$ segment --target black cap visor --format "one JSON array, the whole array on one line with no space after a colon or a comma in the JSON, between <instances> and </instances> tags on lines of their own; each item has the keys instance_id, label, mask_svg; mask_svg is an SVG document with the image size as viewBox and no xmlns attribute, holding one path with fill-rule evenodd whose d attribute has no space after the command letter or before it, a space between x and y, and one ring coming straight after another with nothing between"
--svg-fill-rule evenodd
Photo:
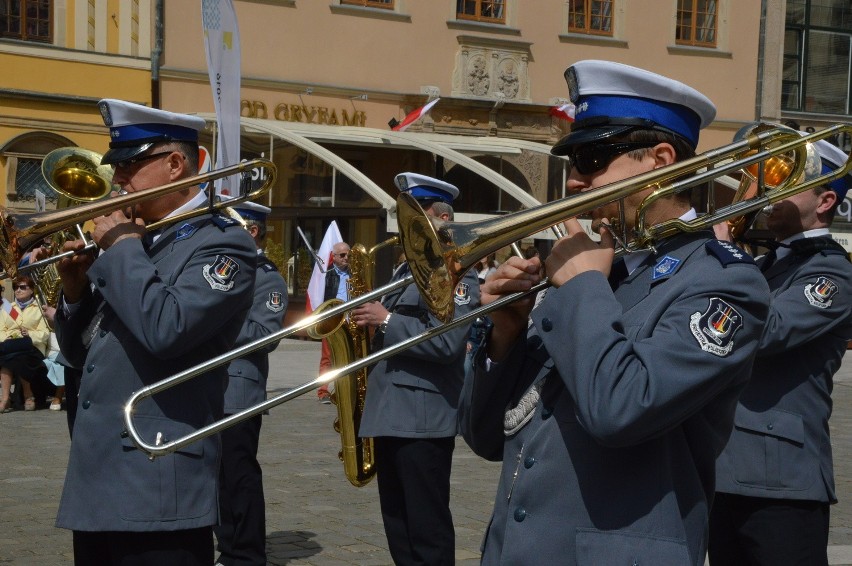
<instances>
[{"instance_id":1,"label":"black cap visor","mask_svg":"<svg viewBox=\"0 0 852 566\"><path fill-rule=\"evenodd\" d=\"M149 149L154 145L153 142L150 142L122 147L114 147L109 149L103 156L101 161L101 165L110 165L131 159L140 155Z\"/></svg>"},{"instance_id":2,"label":"black cap visor","mask_svg":"<svg viewBox=\"0 0 852 566\"><path fill-rule=\"evenodd\" d=\"M583 129L574 129L554 145L551 150L551 155L561 156L568 155L574 147L591 143L595 143L616 136L626 133L631 130L635 129L635 126L619 125L610 125L606 126L582 128Z\"/></svg>"},{"instance_id":3,"label":"black cap visor","mask_svg":"<svg viewBox=\"0 0 852 566\"><path fill-rule=\"evenodd\" d=\"M571 132L554 145L550 154L561 156L571 153L571 149L577 146L592 143L600 142L609 138L622 135L634 130L650 130L661 131L682 138L679 134L658 124L652 120L641 118L632 118L600 116L577 121L572 126Z\"/></svg>"}]
</instances>

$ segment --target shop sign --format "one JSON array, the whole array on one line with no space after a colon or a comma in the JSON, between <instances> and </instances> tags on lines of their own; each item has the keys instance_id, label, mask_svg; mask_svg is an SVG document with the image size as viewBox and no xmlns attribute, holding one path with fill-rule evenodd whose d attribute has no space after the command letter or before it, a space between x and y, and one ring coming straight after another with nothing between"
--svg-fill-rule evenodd
<instances>
[{"instance_id":1,"label":"shop sign","mask_svg":"<svg viewBox=\"0 0 852 566\"><path fill-rule=\"evenodd\" d=\"M280 103L270 112L264 102L260 101L242 99L241 104L240 116L244 117L266 119L274 118L275 120L313 124L334 125L364 127L366 123L366 112L354 109L350 112L346 109L339 110L321 106L310 106L302 104L296 104Z\"/></svg>"}]
</instances>

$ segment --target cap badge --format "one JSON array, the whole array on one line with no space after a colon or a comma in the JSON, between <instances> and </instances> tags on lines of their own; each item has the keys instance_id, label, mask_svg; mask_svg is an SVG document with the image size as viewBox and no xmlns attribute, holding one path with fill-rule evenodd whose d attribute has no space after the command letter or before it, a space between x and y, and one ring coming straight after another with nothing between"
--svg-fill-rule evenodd
<instances>
[{"instance_id":1,"label":"cap badge","mask_svg":"<svg viewBox=\"0 0 852 566\"><path fill-rule=\"evenodd\" d=\"M113 122L110 111L108 103L101 101L98 106L103 120L105 125L109 127L112 126Z\"/></svg>"},{"instance_id":2,"label":"cap badge","mask_svg":"<svg viewBox=\"0 0 852 566\"><path fill-rule=\"evenodd\" d=\"M580 96L577 77L575 68L573 66L568 68L565 74L565 78L568 86L570 101L576 105Z\"/></svg>"},{"instance_id":3,"label":"cap badge","mask_svg":"<svg viewBox=\"0 0 852 566\"><path fill-rule=\"evenodd\" d=\"M725 356L733 350L733 338L735 334L742 326L742 317L737 310L724 300L715 297L710 299L710 303L705 313L695 312L690 318L690 329L702 350L720 357Z\"/></svg>"},{"instance_id":4,"label":"cap badge","mask_svg":"<svg viewBox=\"0 0 852 566\"><path fill-rule=\"evenodd\" d=\"M804 294L810 305L822 309L826 309L832 305L832 298L838 291L838 286L831 280L824 276L820 276L815 283L804 286Z\"/></svg>"},{"instance_id":5,"label":"cap badge","mask_svg":"<svg viewBox=\"0 0 852 566\"><path fill-rule=\"evenodd\" d=\"M214 262L203 266L203 275L213 290L228 291L233 288L235 278L240 269L238 262L226 255L219 254L216 258Z\"/></svg>"}]
</instances>

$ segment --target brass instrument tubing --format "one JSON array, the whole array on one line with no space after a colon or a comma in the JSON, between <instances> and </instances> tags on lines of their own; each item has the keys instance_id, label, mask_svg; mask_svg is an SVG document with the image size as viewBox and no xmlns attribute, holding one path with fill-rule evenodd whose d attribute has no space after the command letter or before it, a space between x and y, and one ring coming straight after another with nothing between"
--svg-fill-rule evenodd
<instances>
[{"instance_id":1,"label":"brass instrument tubing","mask_svg":"<svg viewBox=\"0 0 852 566\"><path fill-rule=\"evenodd\" d=\"M286 329L182 372L160 383L145 388L134 394L125 406L124 417L128 433L136 446L152 459L172 453L183 447L264 412L280 404L311 391L339 377L369 366L450 330L471 323L478 317L498 309L518 299L530 296L549 286L549 282L544 281L523 292L505 296L490 304L479 308L438 327L431 328L418 335L369 355L344 367L333 369L306 383L261 403L206 426L174 442L167 439L159 445L146 444L139 436L132 425L133 405L143 398L154 394L166 386L172 386L205 372L210 366L223 364L280 339ZM348 302L326 312L336 314L352 307ZM414 278L410 276L398 281L399 286L410 284ZM393 290L386 287L376 291L387 292Z\"/></svg>"}]
</instances>

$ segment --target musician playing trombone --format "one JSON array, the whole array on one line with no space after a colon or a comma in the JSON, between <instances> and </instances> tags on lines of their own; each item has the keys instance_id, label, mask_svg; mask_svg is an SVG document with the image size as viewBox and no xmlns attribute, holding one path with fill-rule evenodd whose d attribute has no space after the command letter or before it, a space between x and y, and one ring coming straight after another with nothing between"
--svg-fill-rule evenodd
<instances>
[{"instance_id":1,"label":"musician playing trombone","mask_svg":"<svg viewBox=\"0 0 852 566\"><path fill-rule=\"evenodd\" d=\"M58 266L64 292L55 318L61 351L71 363L83 369L77 416L56 526L73 530L74 560L79 565L145 564L210 566L214 559L212 526L218 522L217 483L220 453L219 437L210 437L151 463L124 432L123 408L128 396L142 387L233 348L244 318L251 308L257 256L254 241L236 220L211 212L168 224L151 234L145 225L202 207L207 198L197 185L140 202L133 210L115 212L94 219L93 238L103 252L96 258L82 253L61 260ZM146 191L196 175L198 167L198 131L206 126L203 119L105 98L98 104L105 124L110 127L111 144L101 163L114 166L113 182L129 193ZM136 419L149 442L166 442L221 417L228 368L221 366L136 408ZM64 249L82 249L83 242L67 242Z\"/></svg>"},{"instance_id":2,"label":"musician playing trombone","mask_svg":"<svg viewBox=\"0 0 852 566\"><path fill-rule=\"evenodd\" d=\"M504 462L493 512L483 545L482 564L670 564L702 566L706 554L708 515L714 487L714 461L730 434L737 397L746 384L768 307L768 287L750 257L734 246L714 239L712 231L684 233L656 241L655 249L631 253L614 264L615 232L631 238L637 206L653 188L637 187L636 193L592 212L593 225L612 223L623 205L626 227L599 228L600 243L589 238L575 218L564 222L568 234L556 243L544 265L552 287L534 310L530 299L491 312L494 325L475 362L475 373L467 379L460 404L460 425L466 441L478 455ZM551 150L570 159L569 192L585 192L692 157L700 130L715 119L715 107L704 95L677 81L636 68L605 61L580 61L565 71L570 93L578 112L571 132ZM501 295L528 289L539 280L540 259L511 258L482 287L483 304L492 302ZM687 193L658 199L646 212L650 225L672 218L695 218Z\"/></svg>"},{"instance_id":3,"label":"musician playing trombone","mask_svg":"<svg viewBox=\"0 0 852 566\"><path fill-rule=\"evenodd\" d=\"M772 292L772 304L749 383L738 402L733 435L717 462L717 491L711 515L709 553L710 565L764 565L787 564L827 565L830 506L837 502L828 422L832 411L833 376L840 367L852 334L852 265L845 249L831 238L829 227L852 182L852 178L848 175L773 204L765 224L775 238L771 251L757 260ZM848 157L843 151L823 139L813 144L821 159L823 174L845 165Z\"/></svg>"}]
</instances>

